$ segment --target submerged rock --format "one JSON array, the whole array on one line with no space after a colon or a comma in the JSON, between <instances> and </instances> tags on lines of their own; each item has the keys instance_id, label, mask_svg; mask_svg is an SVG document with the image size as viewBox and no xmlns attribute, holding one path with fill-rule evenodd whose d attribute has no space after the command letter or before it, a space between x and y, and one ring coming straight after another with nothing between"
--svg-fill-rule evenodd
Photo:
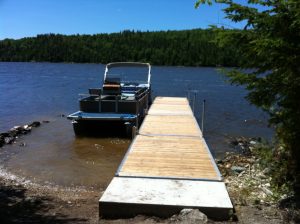
<instances>
[{"instance_id":1,"label":"submerged rock","mask_svg":"<svg viewBox=\"0 0 300 224\"><path fill-rule=\"evenodd\" d=\"M25 144L27 143L23 142L19 144L19 146L24 147L27 145Z\"/></svg>"},{"instance_id":2,"label":"submerged rock","mask_svg":"<svg viewBox=\"0 0 300 224\"><path fill-rule=\"evenodd\" d=\"M37 127L41 125L41 123L39 121L35 121L30 124L28 125L31 127Z\"/></svg>"}]
</instances>

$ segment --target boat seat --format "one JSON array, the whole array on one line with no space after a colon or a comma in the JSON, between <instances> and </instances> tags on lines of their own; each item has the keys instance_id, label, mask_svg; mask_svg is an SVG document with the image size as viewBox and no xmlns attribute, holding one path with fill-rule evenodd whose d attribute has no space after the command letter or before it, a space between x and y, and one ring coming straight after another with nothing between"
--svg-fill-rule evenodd
<instances>
[{"instance_id":1,"label":"boat seat","mask_svg":"<svg viewBox=\"0 0 300 224\"><path fill-rule=\"evenodd\" d=\"M97 96L101 95L101 89L97 88L90 88L89 90L89 94L92 95L97 95Z\"/></svg>"},{"instance_id":2,"label":"boat seat","mask_svg":"<svg viewBox=\"0 0 300 224\"><path fill-rule=\"evenodd\" d=\"M111 95L120 95L121 91L121 87L120 84L104 83L103 86L103 94L106 95L104 94Z\"/></svg>"}]
</instances>

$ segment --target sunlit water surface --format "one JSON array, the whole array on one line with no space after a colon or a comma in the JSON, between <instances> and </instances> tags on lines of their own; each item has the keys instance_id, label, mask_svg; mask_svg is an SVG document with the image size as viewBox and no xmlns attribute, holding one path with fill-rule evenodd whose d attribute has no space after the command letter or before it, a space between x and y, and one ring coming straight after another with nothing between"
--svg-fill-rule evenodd
<instances>
[{"instance_id":1,"label":"sunlit water surface","mask_svg":"<svg viewBox=\"0 0 300 224\"><path fill-rule=\"evenodd\" d=\"M103 79L104 65L94 64L67 64L45 63L0 63L0 132L4 132L16 125L23 125L35 120L51 122L44 123L29 134L18 139L16 144L0 148L0 164L7 171L41 184L52 184L64 186L105 187L111 180L130 144L130 140L117 138L75 138L70 122L63 116L78 110L78 93L87 93L88 88L100 87ZM267 127L267 116L246 101L244 97L246 93L242 87L232 86L226 82L225 77L219 74L215 68L167 67L159 67L155 66L152 70L152 87L154 96L173 96L186 97L188 90L198 90L195 106L195 116L200 124L202 101L207 100L204 131L205 137L212 152L216 156L222 155L226 151L230 150L228 140L230 136L264 137L270 139L273 131ZM24 142L25 148L19 145Z\"/></svg>"}]
</instances>

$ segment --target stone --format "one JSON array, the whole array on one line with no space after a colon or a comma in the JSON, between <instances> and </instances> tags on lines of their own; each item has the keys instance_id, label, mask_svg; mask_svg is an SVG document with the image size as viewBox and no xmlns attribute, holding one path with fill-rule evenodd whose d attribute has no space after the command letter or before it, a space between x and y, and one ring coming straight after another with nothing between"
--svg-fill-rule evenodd
<instances>
[{"instance_id":1,"label":"stone","mask_svg":"<svg viewBox=\"0 0 300 224\"><path fill-rule=\"evenodd\" d=\"M23 128L25 131L31 131L32 127L28 125L24 125Z\"/></svg>"},{"instance_id":2,"label":"stone","mask_svg":"<svg viewBox=\"0 0 300 224\"><path fill-rule=\"evenodd\" d=\"M240 173L245 170L246 170L246 168L238 166L233 166L232 165L231 170L235 172Z\"/></svg>"},{"instance_id":3,"label":"stone","mask_svg":"<svg viewBox=\"0 0 300 224\"><path fill-rule=\"evenodd\" d=\"M233 146L237 146L239 144L238 140L234 139L236 140L233 140L229 143Z\"/></svg>"},{"instance_id":4,"label":"stone","mask_svg":"<svg viewBox=\"0 0 300 224\"><path fill-rule=\"evenodd\" d=\"M270 168L266 167L268 168L266 168L261 172L266 175L270 173L271 172Z\"/></svg>"},{"instance_id":5,"label":"stone","mask_svg":"<svg viewBox=\"0 0 300 224\"><path fill-rule=\"evenodd\" d=\"M194 223L201 224L207 223L208 220L206 215L201 212L197 209L182 209L178 215L176 215L172 216L170 224L171 223L189 224L196 224Z\"/></svg>"},{"instance_id":6,"label":"stone","mask_svg":"<svg viewBox=\"0 0 300 224\"><path fill-rule=\"evenodd\" d=\"M263 187L262 190L263 190L265 194L269 195L273 195L273 192L267 188L265 187Z\"/></svg>"},{"instance_id":7,"label":"stone","mask_svg":"<svg viewBox=\"0 0 300 224\"><path fill-rule=\"evenodd\" d=\"M38 121L35 121L33 122L28 126L33 127L37 127L41 125L42 124Z\"/></svg>"},{"instance_id":8,"label":"stone","mask_svg":"<svg viewBox=\"0 0 300 224\"><path fill-rule=\"evenodd\" d=\"M25 144L27 143L23 142L18 145L21 147L25 147L27 145Z\"/></svg>"},{"instance_id":9,"label":"stone","mask_svg":"<svg viewBox=\"0 0 300 224\"><path fill-rule=\"evenodd\" d=\"M227 169L230 169L231 168L231 164L229 163L225 165L226 170Z\"/></svg>"},{"instance_id":10,"label":"stone","mask_svg":"<svg viewBox=\"0 0 300 224\"><path fill-rule=\"evenodd\" d=\"M4 141L6 144L11 144L14 140L14 138L12 137L6 137L5 136Z\"/></svg>"},{"instance_id":11,"label":"stone","mask_svg":"<svg viewBox=\"0 0 300 224\"><path fill-rule=\"evenodd\" d=\"M9 133L5 132L6 133L1 133L0 136L4 138L7 137L11 136L10 135Z\"/></svg>"}]
</instances>

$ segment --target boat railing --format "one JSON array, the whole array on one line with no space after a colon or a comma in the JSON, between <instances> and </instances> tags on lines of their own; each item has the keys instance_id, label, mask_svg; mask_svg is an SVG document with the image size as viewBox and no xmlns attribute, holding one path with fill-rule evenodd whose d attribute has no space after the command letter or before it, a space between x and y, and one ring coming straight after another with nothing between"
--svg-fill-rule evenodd
<instances>
[{"instance_id":1,"label":"boat railing","mask_svg":"<svg viewBox=\"0 0 300 224\"><path fill-rule=\"evenodd\" d=\"M131 94L134 96L114 95L109 95L87 94L79 94L80 110L86 112L100 113L104 112L125 113L125 112L130 113L138 114L143 113L144 105L148 105L149 98L148 94L150 89L144 88L139 90L137 94Z\"/></svg>"}]
</instances>

